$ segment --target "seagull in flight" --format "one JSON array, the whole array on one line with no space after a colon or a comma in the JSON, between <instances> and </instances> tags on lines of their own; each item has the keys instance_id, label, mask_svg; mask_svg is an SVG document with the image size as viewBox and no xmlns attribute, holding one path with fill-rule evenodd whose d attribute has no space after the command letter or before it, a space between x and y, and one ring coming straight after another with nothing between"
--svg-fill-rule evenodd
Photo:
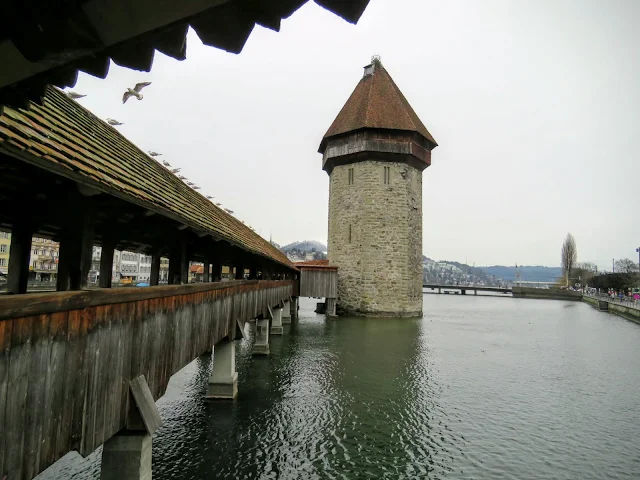
<instances>
[{"instance_id":1,"label":"seagull in flight","mask_svg":"<svg viewBox=\"0 0 640 480\"><path fill-rule=\"evenodd\" d=\"M135 96L139 100L143 100L143 96L140 92L143 88L151 84L151 82L140 82L142 83L137 83L133 89L129 88L126 90L123 96L123 105L130 97Z\"/></svg>"},{"instance_id":2,"label":"seagull in flight","mask_svg":"<svg viewBox=\"0 0 640 480\"><path fill-rule=\"evenodd\" d=\"M162 155L161 153L158 153L154 151L150 151L148 152L150 156L154 157Z\"/></svg>"},{"instance_id":3,"label":"seagull in flight","mask_svg":"<svg viewBox=\"0 0 640 480\"><path fill-rule=\"evenodd\" d=\"M81 98L85 97L87 95L77 93L72 91L66 91L68 92L64 92L68 97L75 100Z\"/></svg>"},{"instance_id":4,"label":"seagull in flight","mask_svg":"<svg viewBox=\"0 0 640 480\"><path fill-rule=\"evenodd\" d=\"M179 172L182 169L180 168L175 168L171 170L171 173L175 173L174 174Z\"/></svg>"},{"instance_id":5,"label":"seagull in flight","mask_svg":"<svg viewBox=\"0 0 640 480\"><path fill-rule=\"evenodd\" d=\"M162 161L163 165L164 165L168 167L170 167L171 166L169 162L165 160Z\"/></svg>"},{"instance_id":6,"label":"seagull in flight","mask_svg":"<svg viewBox=\"0 0 640 480\"><path fill-rule=\"evenodd\" d=\"M111 118L107 118L106 120L108 124L113 125L111 126L116 126L123 125L123 123Z\"/></svg>"}]
</instances>

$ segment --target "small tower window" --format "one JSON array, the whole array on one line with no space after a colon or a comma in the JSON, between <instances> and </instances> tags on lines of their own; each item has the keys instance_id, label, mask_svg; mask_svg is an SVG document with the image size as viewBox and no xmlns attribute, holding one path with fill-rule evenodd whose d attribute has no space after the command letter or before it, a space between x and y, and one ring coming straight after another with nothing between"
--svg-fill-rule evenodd
<instances>
[{"instance_id":1,"label":"small tower window","mask_svg":"<svg viewBox=\"0 0 640 480\"><path fill-rule=\"evenodd\" d=\"M352 227L350 224L348 227L348 243L350 244L352 241Z\"/></svg>"},{"instance_id":2,"label":"small tower window","mask_svg":"<svg viewBox=\"0 0 640 480\"><path fill-rule=\"evenodd\" d=\"M390 167L383 167L384 169L383 176L383 180L384 184L389 185L390 183Z\"/></svg>"},{"instance_id":3,"label":"small tower window","mask_svg":"<svg viewBox=\"0 0 640 480\"><path fill-rule=\"evenodd\" d=\"M364 76L371 75L374 73L374 64L371 64L364 67Z\"/></svg>"},{"instance_id":4,"label":"small tower window","mask_svg":"<svg viewBox=\"0 0 640 480\"><path fill-rule=\"evenodd\" d=\"M353 168L349 168L348 171L348 185L353 185L354 183L354 170Z\"/></svg>"}]
</instances>

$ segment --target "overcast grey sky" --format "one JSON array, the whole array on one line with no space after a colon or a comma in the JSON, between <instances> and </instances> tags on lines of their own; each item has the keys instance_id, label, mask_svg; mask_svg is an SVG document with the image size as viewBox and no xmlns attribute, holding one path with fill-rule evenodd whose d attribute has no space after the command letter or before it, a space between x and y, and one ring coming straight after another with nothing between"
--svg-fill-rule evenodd
<instances>
[{"instance_id":1,"label":"overcast grey sky","mask_svg":"<svg viewBox=\"0 0 640 480\"><path fill-rule=\"evenodd\" d=\"M187 60L180 63L157 52L151 73L131 71L113 65L105 81L82 74L74 90L89 95L79 101L102 118L112 117L126 123L118 129L144 150L157 150L181 172L264 236L283 244L296 240L315 239L327 242L328 175L321 170L320 140L361 77L364 64L376 53L440 146L433 151L432 164L424 173L423 208L423 252L431 258L464 261L477 264L530 264L559 265L561 241L569 230L577 239L579 261L592 261L609 270L612 258L638 258L634 248L640 246L638 145L640 114L640 1L491 1L372 0L356 27L310 2L284 21L279 33L256 26L240 56L203 46L193 31L188 36ZM120 103L124 88L140 81L153 81L143 92L145 100Z\"/></svg>"}]
</instances>

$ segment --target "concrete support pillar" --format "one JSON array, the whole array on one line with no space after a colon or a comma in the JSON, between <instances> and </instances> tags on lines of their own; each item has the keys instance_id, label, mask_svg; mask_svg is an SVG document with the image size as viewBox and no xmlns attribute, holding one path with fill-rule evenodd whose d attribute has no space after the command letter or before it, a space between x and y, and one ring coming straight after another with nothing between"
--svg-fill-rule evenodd
<instances>
[{"instance_id":1,"label":"concrete support pillar","mask_svg":"<svg viewBox=\"0 0 640 480\"><path fill-rule=\"evenodd\" d=\"M336 317L336 299L334 298L326 298L325 305L325 313L327 317Z\"/></svg>"},{"instance_id":2,"label":"concrete support pillar","mask_svg":"<svg viewBox=\"0 0 640 480\"><path fill-rule=\"evenodd\" d=\"M252 355L269 355L269 319L257 319L256 322L256 331L255 342L253 346Z\"/></svg>"},{"instance_id":3,"label":"concrete support pillar","mask_svg":"<svg viewBox=\"0 0 640 480\"><path fill-rule=\"evenodd\" d=\"M290 324L291 322L291 310L290 301L288 300L284 302L284 305L282 309L282 323L285 324Z\"/></svg>"},{"instance_id":4,"label":"concrete support pillar","mask_svg":"<svg viewBox=\"0 0 640 480\"><path fill-rule=\"evenodd\" d=\"M105 238L102 245L99 269L99 288L111 288L112 282L113 263L115 247L115 240Z\"/></svg>"},{"instance_id":5,"label":"concrete support pillar","mask_svg":"<svg viewBox=\"0 0 640 480\"><path fill-rule=\"evenodd\" d=\"M283 335L282 316L282 308L278 307L274 307L272 310L272 318L270 334L274 335Z\"/></svg>"},{"instance_id":6,"label":"concrete support pillar","mask_svg":"<svg viewBox=\"0 0 640 480\"><path fill-rule=\"evenodd\" d=\"M213 363L211 375L209 379L208 390L206 398L211 399L235 399L237 395L237 374L235 366L235 342L225 339L214 346L212 355Z\"/></svg>"},{"instance_id":7,"label":"concrete support pillar","mask_svg":"<svg viewBox=\"0 0 640 480\"><path fill-rule=\"evenodd\" d=\"M298 318L299 301L299 297L292 297L291 300L291 306L290 310L291 314L291 317L295 319Z\"/></svg>"},{"instance_id":8,"label":"concrete support pillar","mask_svg":"<svg viewBox=\"0 0 640 480\"><path fill-rule=\"evenodd\" d=\"M125 430L115 435L105 442L102 455L101 480L151 480L152 476L152 437L147 432L129 431Z\"/></svg>"},{"instance_id":9,"label":"concrete support pillar","mask_svg":"<svg viewBox=\"0 0 640 480\"><path fill-rule=\"evenodd\" d=\"M31 251L33 228L23 218L23 221L18 221L14 224L11 239L8 267L8 280L7 284L8 292L12 294L22 294L27 292L28 279L29 273L29 266Z\"/></svg>"}]
</instances>

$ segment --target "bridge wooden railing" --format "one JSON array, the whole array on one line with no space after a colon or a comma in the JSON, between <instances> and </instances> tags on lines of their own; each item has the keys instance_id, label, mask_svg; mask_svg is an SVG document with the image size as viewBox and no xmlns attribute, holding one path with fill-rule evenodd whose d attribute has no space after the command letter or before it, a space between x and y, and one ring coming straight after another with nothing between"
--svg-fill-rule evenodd
<instances>
[{"instance_id":1,"label":"bridge wooden railing","mask_svg":"<svg viewBox=\"0 0 640 480\"><path fill-rule=\"evenodd\" d=\"M294 280L266 281L240 281L123 289L46 293L1 297L0 303L0 478L30 479L71 450L87 455L124 427L131 407L129 384L131 379L144 375L155 400L162 396L172 375L225 337L235 338L236 326L267 312L270 307L293 295Z\"/></svg>"}]
</instances>

